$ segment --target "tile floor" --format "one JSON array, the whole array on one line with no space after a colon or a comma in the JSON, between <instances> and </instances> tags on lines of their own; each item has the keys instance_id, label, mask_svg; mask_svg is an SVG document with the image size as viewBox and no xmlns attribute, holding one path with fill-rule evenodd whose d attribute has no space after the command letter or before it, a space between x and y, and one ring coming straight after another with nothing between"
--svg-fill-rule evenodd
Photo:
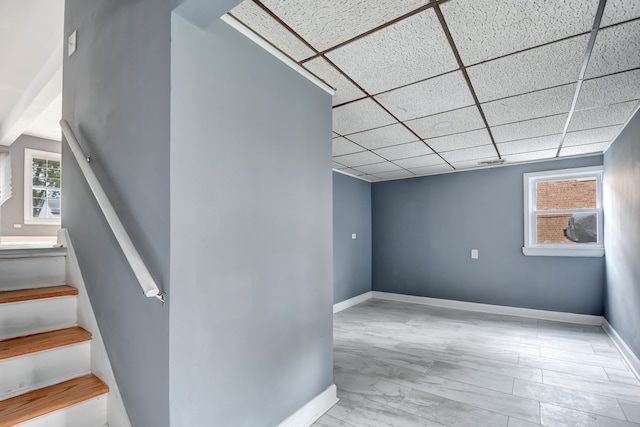
<instances>
[{"instance_id":1,"label":"tile floor","mask_svg":"<svg viewBox=\"0 0 640 427\"><path fill-rule=\"evenodd\" d=\"M504 427L555 426L605 427L612 426L640 426L640 383L627 366L613 343L600 327L588 326L454 310L379 300L371 300L334 315L334 378L340 401L315 423L316 427L500 426Z\"/></svg>"}]
</instances>

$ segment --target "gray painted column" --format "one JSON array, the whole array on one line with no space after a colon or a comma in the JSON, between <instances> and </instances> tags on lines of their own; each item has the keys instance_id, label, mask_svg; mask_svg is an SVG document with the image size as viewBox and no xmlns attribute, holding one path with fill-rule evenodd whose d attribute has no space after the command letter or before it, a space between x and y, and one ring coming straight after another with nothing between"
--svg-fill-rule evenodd
<instances>
[{"instance_id":1,"label":"gray painted column","mask_svg":"<svg viewBox=\"0 0 640 427\"><path fill-rule=\"evenodd\" d=\"M171 421L174 426L275 426L332 384L332 202L331 147L331 97L220 20L204 32L174 14L172 27L171 112L171 218L171 340L170 345Z\"/></svg>"}]
</instances>

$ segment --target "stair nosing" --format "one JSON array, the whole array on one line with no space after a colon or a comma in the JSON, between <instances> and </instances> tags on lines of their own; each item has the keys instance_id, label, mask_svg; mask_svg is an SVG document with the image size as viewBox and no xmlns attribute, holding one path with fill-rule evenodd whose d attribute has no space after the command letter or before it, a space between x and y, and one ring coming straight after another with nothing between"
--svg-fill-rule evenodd
<instances>
[{"instance_id":1,"label":"stair nosing","mask_svg":"<svg viewBox=\"0 0 640 427\"><path fill-rule=\"evenodd\" d=\"M108 386L93 374L89 374L29 392L4 400L0 402L0 427L7 427L33 419L103 395L109 392ZM81 386L88 387L88 391L76 396L71 396L73 389ZM42 402L49 401L48 407Z\"/></svg>"},{"instance_id":2,"label":"stair nosing","mask_svg":"<svg viewBox=\"0 0 640 427\"><path fill-rule=\"evenodd\" d=\"M0 304L4 304L13 303L43 299L70 296L78 296L78 289L67 285L57 285L55 286L12 290L0 291Z\"/></svg>"},{"instance_id":3,"label":"stair nosing","mask_svg":"<svg viewBox=\"0 0 640 427\"><path fill-rule=\"evenodd\" d=\"M77 326L71 327L6 339L0 341L0 361L15 357L17 357L80 343L90 341L92 337L91 333L82 328ZM39 342L37 338L45 341L44 343ZM23 347L16 349L15 347Z\"/></svg>"}]
</instances>

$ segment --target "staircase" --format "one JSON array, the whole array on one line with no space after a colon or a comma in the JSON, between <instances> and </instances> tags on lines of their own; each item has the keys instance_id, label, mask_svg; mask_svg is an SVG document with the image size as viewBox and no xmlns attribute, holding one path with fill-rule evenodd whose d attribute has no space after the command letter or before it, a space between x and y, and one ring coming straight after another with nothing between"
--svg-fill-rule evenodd
<instances>
[{"instance_id":1,"label":"staircase","mask_svg":"<svg viewBox=\"0 0 640 427\"><path fill-rule=\"evenodd\" d=\"M91 334L77 325L77 306L78 290L64 284L66 248L44 249L0 250L0 427L12 426L31 427L99 427L107 425L107 399L108 387L98 378L91 373Z\"/></svg>"}]
</instances>

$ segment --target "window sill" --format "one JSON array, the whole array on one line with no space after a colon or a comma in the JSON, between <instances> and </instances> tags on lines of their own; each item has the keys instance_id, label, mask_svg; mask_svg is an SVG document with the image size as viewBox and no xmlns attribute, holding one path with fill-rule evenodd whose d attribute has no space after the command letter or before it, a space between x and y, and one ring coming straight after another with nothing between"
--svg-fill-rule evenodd
<instances>
[{"instance_id":1,"label":"window sill","mask_svg":"<svg viewBox=\"0 0 640 427\"><path fill-rule=\"evenodd\" d=\"M532 247L523 247L522 249L524 256L544 256L567 257L603 257L605 253L604 248L554 248Z\"/></svg>"},{"instance_id":2,"label":"window sill","mask_svg":"<svg viewBox=\"0 0 640 427\"><path fill-rule=\"evenodd\" d=\"M28 225L37 225L56 226L61 226L61 220L59 219L26 219L26 217L23 221L23 224Z\"/></svg>"}]
</instances>

